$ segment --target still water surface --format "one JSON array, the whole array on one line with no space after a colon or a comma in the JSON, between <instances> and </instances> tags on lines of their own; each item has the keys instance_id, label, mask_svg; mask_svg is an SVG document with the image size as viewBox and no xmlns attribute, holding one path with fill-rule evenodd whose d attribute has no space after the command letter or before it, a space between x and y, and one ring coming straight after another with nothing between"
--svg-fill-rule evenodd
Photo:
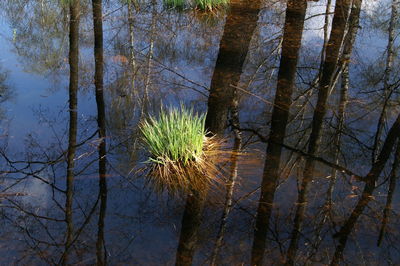
<instances>
[{"instance_id":1,"label":"still water surface","mask_svg":"<svg viewBox=\"0 0 400 266\"><path fill-rule=\"evenodd\" d=\"M160 1L102 1L102 29L93 25L92 1L82 0L78 11L80 22L74 26L70 7L61 1L2 0L0 4L0 163L1 167L0 202L0 265L43 265L50 264L105 265L315 265L400 265L399 236L399 198L396 188L399 174L400 134L398 35L397 1L350 0L320 1L232 1L229 7L207 12L192 9L178 10L166 6ZM239 155L223 159L220 187L211 189L205 200L195 193L176 195L155 192L142 170L147 157L140 139L139 123L149 115L157 114L162 107L181 103L207 115L206 128L225 140L225 149L240 151ZM79 48L79 63L70 59ZM78 27L79 35L70 34L72 27ZM75 98L73 83L78 85Z\"/></svg>"}]
</instances>

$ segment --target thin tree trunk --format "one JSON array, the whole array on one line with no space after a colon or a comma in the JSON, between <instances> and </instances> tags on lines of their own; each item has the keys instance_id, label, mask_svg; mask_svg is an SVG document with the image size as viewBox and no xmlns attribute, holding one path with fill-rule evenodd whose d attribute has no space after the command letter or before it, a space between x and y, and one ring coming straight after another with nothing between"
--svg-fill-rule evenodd
<instances>
[{"instance_id":1,"label":"thin tree trunk","mask_svg":"<svg viewBox=\"0 0 400 266\"><path fill-rule=\"evenodd\" d=\"M156 25L156 17L157 13L156 7L157 9L157 3L153 0L152 3L152 17L150 33L150 41L149 50L147 56L147 67L146 65L147 70L144 87L144 92L141 110L141 119L147 109L149 102L149 91L151 79L152 69L153 58L154 48L154 44Z\"/></svg>"},{"instance_id":2,"label":"thin tree trunk","mask_svg":"<svg viewBox=\"0 0 400 266\"><path fill-rule=\"evenodd\" d=\"M345 116L346 108L348 100L349 80L349 66L353 47L356 37L359 26L359 20L362 2L362 0L353 0L352 8L349 19L349 29L346 40L344 46L343 55L342 60L344 64L343 68L341 85L340 98L340 102L338 110L338 114L337 129L334 141L334 144L337 148L334 155L335 163L337 164L339 163L338 158L340 152L340 148L341 136L344 128ZM334 186L336 182L337 170L333 170L331 175L330 182L327 194L327 202L330 210Z\"/></svg>"},{"instance_id":3,"label":"thin tree trunk","mask_svg":"<svg viewBox=\"0 0 400 266\"><path fill-rule=\"evenodd\" d=\"M327 109L327 101L329 92L337 66L340 50L344 37L347 19L350 7L350 0L337 0L336 3L331 33L326 51L325 61L323 67L321 80L319 86L317 104L315 108L312 123L312 129L309 142L308 150L308 154L315 155L318 151L320 144L321 133L324 119ZM299 238L307 203L308 186L314 176L315 161L309 158L308 158L305 163L302 181L297 201L297 207L294 220L294 224L291 235L291 239L287 254L287 265L293 265L297 251Z\"/></svg>"},{"instance_id":4,"label":"thin tree trunk","mask_svg":"<svg viewBox=\"0 0 400 266\"><path fill-rule=\"evenodd\" d=\"M387 53L386 65L384 73L383 82L383 95L384 101L382 110L378 121L377 128L374 140L372 159L372 164L376 159L378 152L379 154L380 139L385 125L386 117L388 102L390 98L391 94L389 91L390 81L390 77L392 70L394 55L395 28L395 24L397 23L398 12L397 10L398 0L392 0L391 11L391 15L390 19L388 32L389 32L388 36Z\"/></svg>"},{"instance_id":5,"label":"thin tree trunk","mask_svg":"<svg viewBox=\"0 0 400 266\"><path fill-rule=\"evenodd\" d=\"M228 112L231 108L234 95L234 89L230 85L237 86L242 72L242 68L246 57L252 36L257 24L261 1L257 0L252 1L248 0L232 0L230 6L230 12L227 17L222 38L220 44L220 48L211 84L210 93L208 101L208 111L205 124L206 129L213 134L221 136L224 134ZM176 265L191 265L196 247L197 238L205 203L205 196L195 191L194 191L187 196L185 208L182 220L182 225L176 258Z\"/></svg>"},{"instance_id":6,"label":"thin tree trunk","mask_svg":"<svg viewBox=\"0 0 400 266\"><path fill-rule=\"evenodd\" d=\"M73 240L73 211L74 179L74 168L75 164L74 162L76 149L77 135L77 118L78 98L77 94L78 92L79 70L79 33L80 11L80 0L72 0L70 3L69 49L70 80L69 81L69 134L67 158L67 170L66 191L66 195L65 218L67 225L66 241L65 248L61 262L65 266L68 262L68 256Z\"/></svg>"},{"instance_id":7,"label":"thin tree trunk","mask_svg":"<svg viewBox=\"0 0 400 266\"><path fill-rule=\"evenodd\" d=\"M289 0L287 4L284 32L277 86L271 122L271 131L268 143L262 181L260 198L257 212L256 225L252 249L251 265L262 265L263 258L266 242L266 237L273 205L274 196L276 188L276 183L279 178L282 148L280 144L284 142L289 114L289 110L292 103L292 95L296 73L299 52L301 45L304 23L307 6L307 2L302 0Z\"/></svg>"},{"instance_id":8,"label":"thin tree trunk","mask_svg":"<svg viewBox=\"0 0 400 266\"><path fill-rule=\"evenodd\" d=\"M339 156L341 149L341 138L344 127L346 108L348 102L349 80L349 66L353 47L359 26L359 19L362 1L363 0L353 0L352 7L349 18L349 29L344 44L343 55L341 59L344 65L341 75L341 83L340 94L337 118L337 126L335 136L333 142L335 149L333 157L335 165L339 165ZM336 169L332 169L330 180L326 196L326 201L323 208L321 218L314 231L316 233L312 242L317 243L314 247L314 250L317 249L318 243L322 241L321 232L329 216L331 216L332 206L332 198L338 170Z\"/></svg>"},{"instance_id":9,"label":"thin tree trunk","mask_svg":"<svg viewBox=\"0 0 400 266\"><path fill-rule=\"evenodd\" d=\"M100 142L98 147L99 161L99 183L100 205L100 210L98 224L98 235L96 245L97 265L106 265L106 256L104 238L104 229L105 213L107 202L107 192L106 169L106 128L104 95L103 72L103 35L102 12L102 0L92 0L94 31L94 46L95 68L95 92L97 108L98 135Z\"/></svg>"},{"instance_id":10,"label":"thin tree trunk","mask_svg":"<svg viewBox=\"0 0 400 266\"><path fill-rule=\"evenodd\" d=\"M365 178L366 183L360 199L349 217L339 231L334 237L339 238L339 243L336 249L332 260L331 265L338 265L340 260L342 259L343 252L348 238L354 227L359 217L372 198L372 195L375 189L375 185L381 173L389 158L393 148L400 135L400 116L399 114L396 120L389 131L380 153L377 159L373 165L372 165L371 169Z\"/></svg>"},{"instance_id":11,"label":"thin tree trunk","mask_svg":"<svg viewBox=\"0 0 400 266\"><path fill-rule=\"evenodd\" d=\"M398 142L394 160L391 171L389 185L387 199L385 207L383 212L383 216L382 223L377 243L377 246L380 246L382 242L385 232L386 228L389 218L389 212L391 211L392 207L392 201L394 193L396 188L396 184L399 173L400 155L400 142Z\"/></svg>"},{"instance_id":12,"label":"thin tree trunk","mask_svg":"<svg viewBox=\"0 0 400 266\"><path fill-rule=\"evenodd\" d=\"M328 43L329 33L329 29L328 31L329 25L329 21L331 5L332 0L328 0L327 3L325 12L324 23L324 38L323 47L321 53L321 55L320 70L321 68L322 70L325 59L326 48ZM321 77L318 78L321 79ZM322 73L321 71L320 74Z\"/></svg>"},{"instance_id":13,"label":"thin tree trunk","mask_svg":"<svg viewBox=\"0 0 400 266\"><path fill-rule=\"evenodd\" d=\"M231 112L234 135L235 135L233 151L230 161L231 163L229 180L227 181L226 188L227 188L225 200L223 213L221 218L221 222L218 230L216 243L211 257L211 265L213 266L217 265L216 263L219 252L223 241L227 223L228 218L233 206L233 199L234 187L237 179L238 169L238 161L239 153L241 149L242 145L242 138L240 130L239 131L240 126L238 104L239 104L238 99L237 90L235 90L233 104Z\"/></svg>"},{"instance_id":14,"label":"thin tree trunk","mask_svg":"<svg viewBox=\"0 0 400 266\"><path fill-rule=\"evenodd\" d=\"M133 6L132 1L128 1L127 3L128 11L128 17L129 37L129 46L130 52L129 63L131 67L130 71L131 71L130 79L131 83L131 90L135 92L135 83L136 65L134 49L134 27Z\"/></svg>"}]
</instances>

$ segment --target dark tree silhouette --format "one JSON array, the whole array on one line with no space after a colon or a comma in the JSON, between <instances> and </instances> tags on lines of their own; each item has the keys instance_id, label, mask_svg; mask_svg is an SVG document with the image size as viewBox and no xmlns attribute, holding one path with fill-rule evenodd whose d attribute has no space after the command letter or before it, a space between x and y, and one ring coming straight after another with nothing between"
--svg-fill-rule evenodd
<instances>
[{"instance_id":1,"label":"dark tree silhouette","mask_svg":"<svg viewBox=\"0 0 400 266\"><path fill-rule=\"evenodd\" d=\"M94 47L95 69L95 74L94 78L95 86L95 92L97 108L97 116L98 128L99 144L98 148L99 160L99 184L100 206L100 210L98 222L98 235L96 245L97 265L106 265L107 258L106 256L104 238L105 214L107 203L106 158L106 121L104 97L103 70L104 59L103 58L103 33L102 0L92 0L94 34Z\"/></svg>"},{"instance_id":2,"label":"dark tree silhouette","mask_svg":"<svg viewBox=\"0 0 400 266\"><path fill-rule=\"evenodd\" d=\"M312 123L312 128L308 146L308 154L313 155L317 154L320 145L323 122L327 109L327 101L334 77L335 71L337 69L339 56L345 32L351 1L349 0L338 0L336 3L331 33L326 49L325 61L323 65L321 79L318 90L318 97L316 106L314 112ZM293 265L297 251L302 224L307 204L307 198L309 183L313 180L315 165L315 161L311 158L307 158L303 172L303 176L297 201L297 207L294 219L294 223L291 235L291 239L287 254L287 265Z\"/></svg>"},{"instance_id":3,"label":"dark tree silhouette","mask_svg":"<svg viewBox=\"0 0 400 266\"><path fill-rule=\"evenodd\" d=\"M342 257L345 246L348 238L361 214L372 198L372 195L376 187L376 183L391 154L396 142L399 138L400 134L400 114L397 118L393 124L388 133L385 141L383 145L380 153L375 162L372 166L368 174L364 178L365 182L365 186L360 199L349 217L344 223L340 230L335 236L339 239L339 243L336 248L335 253L332 260L331 265L338 265Z\"/></svg>"},{"instance_id":4,"label":"dark tree silhouette","mask_svg":"<svg viewBox=\"0 0 400 266\"><path fill-rule=\"evenodd\" d=\"M289 115L289 111L292 101L292 96L300 47L302 38L304 22L307 6L307 1L289 0L287 5L281 56L278 77L277 87L272 115L270 136L268 141L267 152L264 167L260 198L257 213L257 217L252 250L251 265L262 265L264 251L266 243L266 239L276 187L276 183L279 177L282 148L281 144L284 140Z\"/></svg>"},{"instance_id":5,"label":"dark tree silhouette","mask_svg":"<svg viewBox=\"0 0 400 266\"><path fill-rule=\"evenodd\" d=\"M73 203L74 177L74 162L76 149L77 135L77 119L78 99L77 95L78 91L79 71L79 36L80 4L80 0L70 0L70 21L69 44L69 63L70 67L69 88L69 114L70 118L69 123L69 134L67 158L67 173L65 217L67 225L66 240L65 249L62 260L62 264L65 265L68 263L68 255L73 239L73 211L72 207Z\"/></svg>"},{"instance_id":6,"label":"dark tree silhouette","mask_svg":"<svg viewBox=\"0 0 400 266\"><path fill-rule=\"evenodd\" d=\"M230 12L227 17L221 42L215 69L213 74L208 102L208 111L205 124L206 129L215 135L222 136L225 130L228 113L232 105L235 90L232 86L236 86L240 79L242 69L253 33L257 25L258 15L260 8L260 1L243 1L235 0L230 2ZM198 231L201 223L201 216L204 208L205 196L194 191L188 195L182 220L182 225L180 238L176 258L176 265L190 265L192 264L197 238Z\"/></svg>"}]
</instances>

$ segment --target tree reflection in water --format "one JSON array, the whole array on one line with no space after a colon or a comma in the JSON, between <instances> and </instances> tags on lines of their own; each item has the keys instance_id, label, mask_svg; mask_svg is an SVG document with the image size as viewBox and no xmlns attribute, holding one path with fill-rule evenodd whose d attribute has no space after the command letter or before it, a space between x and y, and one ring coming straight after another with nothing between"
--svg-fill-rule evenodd
<instances>
[{"instance_id":1,"label":"tree reflection in water","mask_svg":"<svg viewBox=\"0 0 400 266\"><path fill-rule=\"evenodd\" d=\"M175 10L165 7L161 1L77 1L7 0L0 3L3 17L1 38L2 48L0 83L1 136L0 140L1 182L1 264L76 264L189 265L362 264L400 264L398 201L396 185L398 175L400 123L398 95L399 80L398 41L398 1L347 0L327 1L231 1L229 9L205 13L198 10ZM212 191L213 197L200 198L194 193L181 198L153 192L140 170L147 154L141 148L138 123L150 114L157 114L161 104L175 104L181 102L201 112L208 111L206 126L212 133L226 137L228 148L244 152L220 167L227 169L226 190Z\"/></svg>"}]
</instances>

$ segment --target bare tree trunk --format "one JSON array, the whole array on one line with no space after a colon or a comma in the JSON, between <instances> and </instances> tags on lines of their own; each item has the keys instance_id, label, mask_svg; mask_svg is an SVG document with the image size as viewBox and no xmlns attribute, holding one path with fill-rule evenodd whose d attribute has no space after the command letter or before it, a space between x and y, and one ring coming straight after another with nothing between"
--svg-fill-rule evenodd
<instances>
[{"instance_id":1,"label":"bare tree trunk","mask_svg":"<svg viewBox=\"0 0 400 266\"><path fill-rule=\"evenodd\" d=\"M154 48L155 33L156 27L156 17L157 13L156 11L157 5L156 1L152 0L152 17L150 33L150 41L149 50L147 56L147 72L145 77L143 101L142 100L141 113L141 119L144 115L145 110L147 110L149 102L149 91L151 79Z\"/></svg>"},{"instance_id":2,"label":"bare tree trunk","mask_svg":"<svg viewBox=\"0 0 400 266\"><path fill-rule=\"evenodd\" d=\"M344 65L343 67L342 76L340 96L340 101L338 111L337 130L334 141L334 144L337 148L334 155L335 163L338 164L338 158L340 151L340 145L342 132L344 128L345 116L346 108L348 100L349 80L349 66L353 47L356 37L359 26L359 20L362 2L362 0L353 0L351 13L349 19L349 30L347 34L344 46L342 61ZM327 194L327 202L330 210L332 198L333 189L336 181L337 170L333 170L331 175L330 182Z\"/></svg>"},{"instance_id":3,"label":"bare tree trunk","mask_svg":"<svg viewBox=\"0 0 400 266\"><path fill-rule=\"evenodd\" d=\"M284 32L277 86L271 122L271 131L268 143L262 181L260 198L257 213L256 225L252 249L251 265L262 265L263 258L266 242L266 237L273 205L274 196L276 188L276 183L279 177L279 173L282 148L280 144L284 142L289 114L289 110L292 102L292 94L296 73L299 52L301 44L304 22L307 6L307 2L302 0L289 0L287 4Z\"/></svg>"},{"instance_id":4,"label":"bare tree trunk","mask_svg":"<svg viewBox=\"0 0 400 266\"><path fill-rule=\"evenodd\" d=\"M362 213L364 209L368 204L375 189L375 185L381 173L389 158L393 148L400 135L400 115L399 115L389 131L380 153L377 159L371 168L369 172L365 178L366 183L361 197L356 206L353 210L349 218L345 222L339 231L334 237L339 238L339 243L336 249L332 260L331 265L338 265L340 260L348 238L354 227L359 217Z\"/></svg>"},{"instance_id":5,"label":"bare tree trunk","mask_svg":"<svg viewBox=\"0 0 400 266\"><path fill-rule=\"evenodd\" d=\"M325 12L324 23L324 37L323 48L321 52L321 55L320 70L321 68L322 70L325 59L326 48L328 43L329 37L329 29L328 31L329 25L329 21L331 5L332 0L328 0L327 3ZM318 73L321 75L322 73L323 72ZM321 77L318 78L321 79Z\"/></svg>"},{"instance_id":6,"label":"bare tree trunk","mask_svg":"<svg viewBox=\"0 0 400 266\"><path fill-rule=\"evenodd\" d=\"M135 106L135 99L140 99L138 90L135 86L135 81L137 72L137 68L136 61L134 45L135 45L135 37L134 32L135 34L134 21L134 11L136 8L133 1L129 0L127 3L128 19L129 41L129 64L130 68L129 73L127 76L130 82L128 82L128 86L124 92L125 97L123 97L126 105L129 106ZM125 112L124 115L125 118Z\"/></svg>"},{"instance_id":7,"label":"bare tree trunk","mask_svg":"<svg viewBox=\"0 0 400 266\"><path fill-rule=\"evenodd\" d=\"M341 149L341 138L344 127L346 108L348 102L349 80L349 66L353 47L359 26L359 19L361 8L362 0L353 0L352 7L349 18L349 29L345 39L343 53L341 60L343 64L343 68L341 76L341 82L339 103L338 110L335 136L333 141L333 145L335 148L333 156L335 165L339 165L339 156ZM332 214L332 197L338 170L336 169L332 169L330 180L326 196L326 201L322 210L321 218L317 217L319 220L314 230L315 234L312 243L317 243L313 245L315 251L322 240L321 234L322 230L328 219Z\"/></svg>"},{"instance_id":8,"label":"bare tree trunk","mask_svg":"<svg viewBox=\"0 0 400 266\"><path fill-rule=\"evenodd\" d=\"M66 241L65 248L61 262L63 266L68 263L68 256L73 240L73 211L74 179L74 162L76 149L77 135L77 117L78 99L77 92L78 94L79 71L79 33L80 11L80 0L72 0L70 3L69 51L70 78L69 83L69 134L67 158L66 202L65 211L65 218L67 225Z\"/></svg>"},{"instance_id":9,"label":"bare tree trunk","mask_svg":"<svg viewBox=\"0 0 400 266\"><path fill-rule=\"evenodd\" d=\"M233 129L235 137L234 142L233 153L230 160L231 163L229 180L227 181L226 188L227 188L225 200L223 213L221 218L221 222L218 230L216 243L211 257L211 265L213 266L217 265L216 263L219 252L222 245L223 240L226 229L227 221L230 213L233 206L233 199L234 187L236 182L238 170L238 159L242 144L242 138L240 130L239 131L240 126L238 104L239 104L238 100L237 89L234 93L234 98L231 112Z\"/></svg>"},{"instance_id":10,"label":"bare tree trunk","mask_svg":"<svg viewBox=\"0 0 400 266\"><path fill-rule=\"evenodd\" d=\"M234 89L231 85L237 86L239 82L245 60L253 33L256 28L257 24L261 1L257 0L252 1L248 0L232 0L230 6L230 12L227 17L221 42L215 69L212 78L208 103L208 114L206 119L207 129L214 134L223 134L225 128L229 110L231 107L234 95Z\"/></svg>"},{"instance_id":11,"label":"bare tree trunk","mask_svg":"<svg viewBox=\"0 0 400 266\"><path fill-rule=\"evenodd\" d=\"M323 67L321 80L319 86L317 104L315 108L312 123L312 129L309 141L308 150L308 154L315 155L318 151L320 145L320 141L323 122L327 109L327 102L328 96L337 66L339 55L345 32L347 19L349 12L351 0L337 0L336 3L331 33L326 51L325 61ZM314 176L315 161L310 158L308 158L305 163L302 181L297 201L297 207L294 220L294 224L291 235L291 240L287 254L287 265L293 265L297 251L299 238L307 202L308 186Z\"/></svg>"},{"instance_id":12,"label":"bare tree trunk","mask_svg":"<svg viewBox=\"0 0 400 266\"><path fill-rule=\"evenodd\" d=\"M389 218L389 213L392 207L392 201L394 193L396 188L396 184L399 173L400 157L400 142L398 142L394 160L391 171L390 176L388 192L386 204L383 212L383 216L382 223L377 243L377 247L381 245Z\"/></svg>"},{"instance_id":13,"label":"bare tree trunk","mask_svg":"<svg viewBox=\"0 0 400 266\"><path fill-rule=\"evenodd\" d=\"M106 128L104 95L103 72L103 35L102 12L102 0L92 0L94 31L94 46L95 68L95 75L94 79L95 85L95 91L97 110L98 134L100 141L98 149L99 157L99 183L100 205L100 210L98 224L98 236L96 244L97 265L106 265L106 256L104 238L104 229L105 213L107 202L107 192L106 169Z\"/></svg>"},{"instance_id":14,"label":"bare tree trunk","mask_svg":"<svg viewBox=\"0 0 400 266\"><path fill-rule=\"evenodd\" d=\"M234 89L230 85L237 86L239 81L242 69L253 33L257 25L259 11L261 2L258 0L253 1L247 0L232 0L230 6L230 12L227 17L222 38L220 44L220 48L212 80L208 102L208 111L205 124L206 129L213 134L222 136L224 133L228 112L231 108L234 95ZM191 265L193 260L194 252L196 247L197 237L201 221L201 216L204 210L205 196L201 196L199 192L194 191L187 196L185 208L182 220L182 225L178 248L176 256L176 265Z\"/></svg>"},{"instance_id":15,"label":"bare tree trunk","mask_svg":"<svg viewBox=\"0 0 400 266\"><path fill-rule=\"evenodd\" d=\"M133 7L132 1L127 1L128 13L128 17L129 37L129 44L130 52L129 63L131 67L131 73L130 77L131 81L131 88L134 92L135 88L135 83L136 65L134 49L134 22L133 11L134 5Z\"/></svg>"},{"instance_id":16,"label":"bare tree trunk","mask_svg":"<svg viewBox=\"0 0 400 266\"><path fill-rule=\"evenodd\" d=\"M390 22L388 32L389 30L387 49L387 54L386 65L384 73L383 82L383 95L384 101L382 110L378 121L377 128L374 140L372 159L372 163L374 163L379 152L380 140L385 125L387 109L388 104L391 94L389 91L390 81L390 77L392 70L394 55L395 28L395 24L397 23L398 12L397 10L398 0L392 0Z\"/></svg>"},{"instance_id":17,"label":"bare tree trunk","mask_svg":"<svg viewBox=\"0 0 400 266\"><path fill-rule=\"evenodd\" d=\"M200 193L196 191L191 192L193 193L188 194L185 207L184 212L182 219L182 224L179 242L176 257L176 266L185 266L192 265L193 259L194 254L197 242L198 232L201 222L201 218L204 207L205 201L205 197Z\"/></svg>"}]
</instances>

